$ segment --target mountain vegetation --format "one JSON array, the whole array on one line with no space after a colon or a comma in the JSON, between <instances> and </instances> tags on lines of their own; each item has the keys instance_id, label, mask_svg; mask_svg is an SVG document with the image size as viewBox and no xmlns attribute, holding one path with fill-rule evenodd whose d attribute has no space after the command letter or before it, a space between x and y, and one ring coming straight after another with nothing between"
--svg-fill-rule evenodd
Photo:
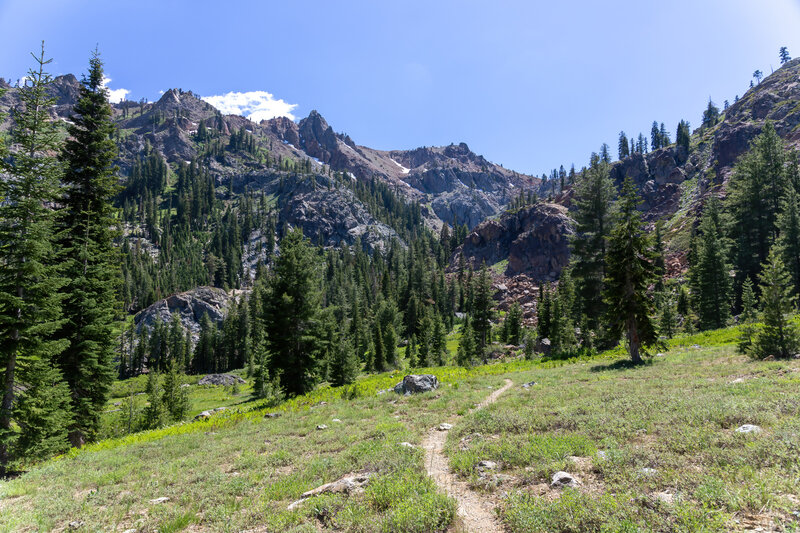
<instances>
[{"instance_id":1,"label":"mountain vegetation","mask_svg":"<svg viewBox=\"0 0 800 533\"><path fill-rule=\"evenodd\" d=\"M654 415L657 398L613 374L622 369L684 395L691 380L728 378L725 365L794 372L800 339L795 307L800 290L800 159L797 146L799 62L780 49L781 68L768 77L756 70L754 87L721 110L709 99L699 129L681 119L673 138L663 122L653 121L649 136L619 134L616 161L606 143L580 168L560 166L539 178L516 173L476 155L464 144L399 151L373 151L334 131L316 111L298 122L278 118L256 124L241 117L225 116L190 92L171 89L157 102L109 102L100 54L93 52L85 76L51 78L43 46L22 86L1 85L0 192L0 477L31 470L16 486L23 498L42 474L35 466L43 461L64 480L68 462L99 450L102 474L122 479L109 446L130 459L149 439L165 441L164 460L173 466L196 442L199 429L231 449L248 502L273 516L270 528L304 530L314 518L322 527L350 529L365 519L389 531L439 531L454 523L455 505L421 472L415 447L440 410L467 422L446 447L453 471L491 492L504 481L478 474L475 465L490 458L527 481L541 482L570 457L590 457L598 466L584 476L605 479L615 492L598 500L570 492L547 504L520 491L508 497L499 515L510 530L602 530L656 523L664 529L725 530L736 513L770 507L787 524L786 506L746 491L738 500L729 494L747 476L711 464L697 443L723 451L743 443L711 434L742 420L725 405L709 415L709 405L685 401L693 427L687 434L666 429L678 415ZM543 396L569 422L589 425L553 428L544 407L521 412L521 392L495 411L471 412L487 382L499 386L500 379L568 380L563 365L592 386L586 398ZM783 433L773 450L757 440L752 463L787 468L763 481L774 489L788 482L791 417L798 415L794 399L780 405L753 393L746 400L778 414L750 417ZM206 508L231 507L201 516L189 498L133 525L178 530L199 519L218 528L230 516L238 528L255 526L259 519L222 496ZM352 501L340 494L322 502L313 514L276 509L320 480L371 468L378 480ZM406 370L424 368L448 384L434 404L407 398L399 401L421 411L408 417L383 397ZM666 440L670 460L684 467L690 453L717 481L693 482L634 452L639 433L652 427ZM319 412L355 417L356 406L367 413L353 431L300 443L294 437L329 430ZM624 416L615 429L604 428L585 403L610 420L608 381L625 390L617 408L645 407L641 418ZM690 496L664 506L627 496L652 489L663 480ZM7 519L11 527L62 523L53 507ZM290 483L253 474L251 466L289 468ZM688 339L720 340L701 354L685 355ZM236 430L279 448L252 452ZM288 459L293 446L306 452L323 450L324 460ZM623 355L631 360L579 369L577 363ZM274 431L258 424L299 410L303 418L276 422ZM725 391L715 383L703 397L724 404ZM529 434L538 426L570 431L545 438ZM636 480L621 470L623 464L650 469ZM575 513L575 525L560 522L560 514L586 508L596 513ZM125 513L107 520L131 526ZM632 501L639 514L623 509L622 501ZM145 493L143 478L135 483L137 497ZM205 374L229 385L205 384ZM600 456L600 445L620 454ZM655 367L677 376L655 376Z\"/></svg>"}]
</instances>

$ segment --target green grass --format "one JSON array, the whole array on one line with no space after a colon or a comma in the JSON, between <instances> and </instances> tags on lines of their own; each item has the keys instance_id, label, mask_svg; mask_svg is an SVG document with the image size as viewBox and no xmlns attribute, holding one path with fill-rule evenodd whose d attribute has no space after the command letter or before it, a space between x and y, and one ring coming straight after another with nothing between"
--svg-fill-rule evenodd
<instances>
[{"instance_id":1,"label":"green grass","mask_svg":"<svg viewBox=\"0 0 800 533\"><path fill-rule=\"evenodd\" d=\"M452 468L482 490L508 491L501 513L510 531L726 531L739 529L746 523L789 529L798 527L793 512L800 509L800 361L756 362L735 353L736 328L732 328L673 339L669 351L644 365L632 366L621 360L599 359L523 372L513 379L538 382L530 389L515 388L490 407L467 417L450 435L447 446ZM516 481L498 488L480 478L475 467L483 459L501 463L502 472ZM583 480L583 487L559 492L548 487L552 474L563 469ZM742 424L756 424L764 429L759 435L743 435L733 431ZM657 494L669 493L673 500L666 504Z\"/></svg>"},{"instance_id":2,"label":"green grass","mask_svg":"<svg viewBox=\"0 0 800 533\"><path fill-rule=\"evenodd\" d=\"M465 415L450 433L445 449L454 471L499 504L500 516L509 531L730 531L758 525L796 531L794 512L800 508L800 361L752 361L735 353L736 328L675 338L663 355L637 367L626 364L620 349L569 361L515 361L466 369L455 367L414 370L435 373L443 385L434 393L405 397L381 392L401 380L401 371L365 376L349 389L324 387L269 409L256 402L244 402L246 385L238 398L224 387L190 387L194 402L229 403L230 409L210 419L102 441L42 464L16 479L0 483L0 531L60 530L72 522L81 522L80 531L112 530L163 531L238 531L256 528L267 531L441 531L454 526L455 502L441 493L424 473L422 450L399 447L404 440L419 445L427 429L457 414ZM361 494L318 496L289 512L286 507L305 491L348 474L371 471L375 475ZM496 403L472 414L466 413L507 377L517 383ZM549 489L549 479L556 470L567 470L582 479L582 487L560 491ZM508 479L496 484L479 475L475 467L480 460L495 460ZM117 399L144 389L142 377L115 385ZM761 434L741 435L734 429L745 422L762 426ZM170 501L151 505L150 500L166 495ZM518 386L529 380L538 384L527 390ZM263 418L266 411L279 412L280 418ZM670 493L672 501L662 501L658 493Z\"/></svg>"}]
</instances>

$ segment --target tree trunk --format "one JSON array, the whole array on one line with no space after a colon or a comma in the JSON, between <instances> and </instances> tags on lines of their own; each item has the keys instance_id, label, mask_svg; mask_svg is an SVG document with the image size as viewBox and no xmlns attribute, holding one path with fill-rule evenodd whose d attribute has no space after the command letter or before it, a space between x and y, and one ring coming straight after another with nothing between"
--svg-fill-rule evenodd
<instances>
[{"instance_id":1,"label":"tree trunk","mask_svg":"<svg viewBox=\"0 0 800 533\"><path fill-rule=\"evenodd\" d=\"M7 467L10 457L6 436L11 432L11 415L13 406L15 373L16 365L16 354L15 350L10 350L5 370L5 376L2 403L0 406L0 429L4 434L2 443L0 443L0 477L5 476Z\"/></svg>"},{"instance_id":2,"label":"tree trunk","mask_svg":"<svg viewBox=\"0 0 800 533\"><path fill-rule=\"evenodd\" d=\"M638 364L642 361L640 353L641 342L639 336L635 318L631 316L628 320L628 342L629 354L633 362Z\"/></svg>"}]
</instances>

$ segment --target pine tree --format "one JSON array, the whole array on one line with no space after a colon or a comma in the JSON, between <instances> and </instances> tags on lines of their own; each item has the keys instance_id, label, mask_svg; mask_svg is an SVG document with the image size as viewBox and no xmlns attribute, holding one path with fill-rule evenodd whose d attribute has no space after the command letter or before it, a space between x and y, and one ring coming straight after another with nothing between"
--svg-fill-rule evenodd
<instances>
[{"instance_id":1,"label":"pine tree","mask_svg":"<svg viewBox=\"0 0 800 533\"><path fill-rule=\"evenodd\" d=\"M119 305L117 301L117 285L121 278L119 256L112 241L118 233L112 200L117 192L116 168L113 163L118 153L113 139L115 130L107 91L104 87L103 63L95 50L90 60L89 74L81 82L80 95L68 128L69 137L65 143L61 155L66 167L63 179L65 188L60 219L63 234L60 245L64 251L65 273L69 281L64 288L64 313L66 321L59 335L70 343L59 358L59 365L70 387L75 420L70 433L71 442L77 445L96 436L114 376L113 361L115 342L114 322Z\"/></svg>"},{"instance_id":2,"label":"pine tree","mask_svg":"<svg viewBox=\"0 0 800 533\"><path fill-rule=\"evenodd\" d=\"M372 360L373 370L380 372L384 371L386 368L386 364L383 333L379 322L375 321L373 325L373 347Z\"/></svg>"},{"instance_id":3,"label":"pine tree","mask_svg":"<svg viewBox=\"0 0 800 533\"><path fill-rule=\"evenodd\" d=\"M651 129L651 146L653 150L657 150L657 149L661 148L661 139L659 127L657 122L654 120Z\"/></svg>"},{"instance_id":4,"label":"pine tree","mask_svg":"<svg viewBox=\"0 0 800 533\"><path fill-rule=\"evenodd\" d=\"M351 344L345 335L339 335L338 342L334 349L330 379L332 386L339 386L348 385L354 383L359 373L360 367L360 362Z\"/></svg>"},{"instance_id":5,"label":"pine tree","mask_svg":"<svg viewBox=\"0 0 800 533\"><path fill-rule=\"evenodd\" d=\"M506 342L516 346L521 343L522 323L522 310L518 302L514 302L509 309L504 322L506 334Z\"/></svg>"},{"instance_id":6,"label":"pine tree","mask_svg":"<svg viewBox=\"0 0 800 533\"><path fill-rule=\"evenodd\" d=\"M739 317L739 322L741 325L741 334L739 339L738 348L741 353L748 353L752 345L753 338L756 332L756 328L754 324L757 317L756 299L752 281L748 278L743 284L742 299L742 312Z\"/></svg>"},{"instance_id":7,"label":"pine tree","mask_svg":"<svg viewBox=\"0 0 800 533\"><path fill-rule=\"evenodd\" d=\"M784 46L780 48L779 52L779 56L781 64L783 64L791 60L791 56L789 55L788 48Z\"/></svg>"},{"instance_id":8,"label":"pine tree","mask_svg":"<svg viewBox=\"0 0 800 533\"><path fill-rule=\"evenodd\" d=\"M736 245L734 257L736 274L737 294L745 278L755 279L766 261L771 245L778 239L778 227L776 223L780 212L781 201L786 195L790 182L785 161L786 156L782 141L771 122L767 121L761 134L753 141L751 150L742 156L737 163L729 184L729 192L726 203L727 211L732 214L731 236Z\"/></svg>"},{"instance_id":9,"label":"pine tree","mask_svg":"<svg viewBox=\"0 0 800 533\"><path fill-rule=\"evenodd\" d=\"M181 385L177 370L177 362L171 361L164 380L162 401L164 408L169 415L172 421L181 421L188 414L190 407L190 402L188 392Z\"/></svg>"},{"instance_id":10,"label":"pine tree","mask_svg":"<svg viewBox=\"0 0 800 533\"><path fill-rule=\"evenodd\" d=\"M475 332L478 343L478 347L482 351L491 340L491 321L493 317L491 286L491 279L484 263L481 269L476 282L475 293L472 316L472 326Z\"/></svg>"},{"instance_id":11,"label":"pine tree","mask_svg":"<svg viewBox=\"0 0 800 533\"><path fill-rule=\"evenodd\" d=\"M319 359L319 339L317 329L318 315L320 307L320 296L313 250L300 229L294 229L286 234L280 245L280 254L275 262L273 273L269 280L264 305L264 322L267 335L267 346L271 355L270 370L280 375L281 386L288 395L302 394L312 389L318 380L317 370Z\"/></svg>"},{"instance_id":12,"label":"pine tree","mask_svg":"<svg viewBox=\"0 0 800 533\"><path fill-rule=\"evenodd\" d=\"M800 331L796 323L792 320L791 315L795 311L791 279L780 257L780 250L774 245L770 252L762 272L759 276L761 293L760 306L762 310L761 320L762 324L758 329L749 352L753 357L761 359L771 356L777 358L789 358L800 350Z\"/></svg>"},{"instance_id":13,"label":"pine tree","mask_svg":"<svg viewBox=\"0 0 800 533\"><path fill-rule=\"evenodd\" d=\"M682 147L686 152L685 156L688 156L690 145L690 138L691 134L690 130L690 126L688 122L682 119L677 126L676 139L676 143L678 147Z\"/></svg>"},{"instance_id":14,"label":"pine tree","mask_svg":"<svg viewBox=\"0 0 800 533\"><path fill-rule=\"evenodd\" d=\"M61 451L67 446L65 424L71 422L70 410L64 404L62 377L50 364L65 347L65 342L53 340L53 334L62 323L60 288L65 282L56 267L55 251L52 245L54 216L50 206L57 197L61 167L50 154L58 149L58 137L49 116L49 109L55 101L47 95L51 78L45 71L44 46L19 93L23 106L15 113L11 141L19 147L12 158L5 158L0 144L0 172L6 174L0 182L0 258L0 361L2 371L2 402L0 406L0 476L4 475L15 453L40 454ZM22 398L16 398L21 384L25 384Z\"/></svg>"},{"instance_id":15,"label":"pine tree","mask_svg":"<svg viewBox=\"0 0 800 533\"><path fill-rule=\"evenodd\" d=\"M657 344L658 340L656 328L653 322L653 299L648 293L649 286L654 280L654 258L650 240L645 232L637 207L639 200L631 178L626 178L620 195L618 219L610 238L606 259L607 273L603 295L608 306L606 317L612 339L619 339L624 332L626 339L628 352L633 362L637 363L641 361L641 355L647 347Z\"/></svg>"},{"instance_id":16,"label":"pine tree","mask_svg":"<svg viewBox=\"0 0 800 533\"><path fill-rule=\"evenodd\" d=\"M612 203L614 195L614 187L609 177L609 168L593 156L588 170L584 173L584 177L576 187L575 234L571 241L572 263L572 274L575 284L575 291L577 314L586 316L590 330L596 330L606 307L602 299L602 289L605 276L605 259L607 243L613 223L612 216Z\"/></svg>"},{"instance_id":17,"label":"pine tree","mask_svg":"<svg viewBox=\"0 0 800 533\"><path fill-rule=\"evenodd\" d=\"M779 233L778 243L782 252L782 258L792 279L794 294L800 293L800 197L793 186L787 186L787 192L782 200L781 211L777 218Z\"/></svg>"},{"instance_id":18,"label":"pine tree","mask_svg":"<svg viewBox=\"0 0 800 533\"><path fill-rule=\"evenodd\" d=\"M723 232L717 200L713 197L708 203L699 228L702 235L702 244L698 252L697 264L692 266L696 271L697 288L698 292L695 296L697 313L700 323L700 328L704 330L721 328L725 326L730 313L731 282L729 273L730 269L725 259L727 255L727 247Z\"/></svg>"},{"instance_id":19,"label":"pine tree","mask_svg":"<svg viewBox=\"0 0 800 533\"><path fill-rule=\"evenodd\" d=\"M706 109L703 113L702 121L702 125L703 129L712 127L716 125L719 120L720 114L719 108L709 99L709 101Z\"/></svg>"},{"instance_id":20,"label":"pine tree","mask_svg":"<svg viewBox=\"0 0 800 533\"><path fill-rule=\"evenodd\" d=\"M155 429L164 425L168 419L168 414L163 403L163 390L159 373L155 370L151 370L148 375L147 385L146 389L148 404L143 413L143 424L145 429Z\"/></svg>"},{"instance_id":21,"label":"pine tree","mask_svg":"<svg viewBox=\"0 0 800 533\"><path fill-rule=\"evenodd\" d=\"M20 373L25 379L25 390L21 392L14 407L13 417L19 428L19 437L16 443L14 456L28 460L42 460L68 449L67 430L72 420L69 389L59 370L46 358L34 359L26 370Z\"/></svg>"},{"instance_id":22,"label":"pine tree","mask_svg":"<svg viewBox=\"0 0 800 533\"><path fill-rule=\"evenodd\" d=\"M398 337L393 325L390 322L383 331L383 343L386 360L386 362L391 368L397 365L397 354L396 349L398 341Z\"/></svg>"},{"instance_id":23,"label":"pine tree","mask_svg":"<svg viewBox=\"0 0 800 533\"><path fill-rule=\"evenodd\" d=\"M624 131L621 131L619 135L618 150L618 155L620 160L622 160L630 155L628 140L626 135Z\"/></svg>"},{"instance_id":24,"label":"pine tree","mask_svg":"<svg viewBox=\"0 0 800 533\"><path fill-rule=\"evenodd\" d=\"M457 364L463 367L469 367L473 365L476 359L476 347L474 330L473 330L469 321L466 321L461 333L461 337L457 351Z\"/></svg>"},{"instance_id":25,"label":"pine tree","mask_svg":"<svg viewBox=\"0 0 800 533\"><path fill-rule=\"evenodd\" d=\"M434 313L433 330L431 341L431 354L433 362L438 366L446 364L448 353L446 343L446 333L444 325L440 315L438 313Z\"/></svg>"}]
</instances>

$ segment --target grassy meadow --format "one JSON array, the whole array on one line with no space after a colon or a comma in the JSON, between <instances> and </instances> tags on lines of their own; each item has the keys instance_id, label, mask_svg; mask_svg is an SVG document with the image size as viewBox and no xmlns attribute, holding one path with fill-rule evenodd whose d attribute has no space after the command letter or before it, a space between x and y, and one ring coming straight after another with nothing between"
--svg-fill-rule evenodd
<instances>
[{"instance_id":1,"label":"grassy meadow","mask_svg":"<svg viewBox=\"0 0 800 533\"><path fill-rule=\"evenodd\" d=\"M797 530L800 507L800 360L756 362L735 353L735 328L676 339L665 353L633 368L615 351L594 358L568 361L515 361L465 369L450 367L424 369L438 375L443 385L433 393L404 397L385 391L403 377L399 372L362 377L355 386L340 389L325 387L270 409L250 401L246 384L236 396L229 387L190 386L194 412L226 404L230 408L210 419L104 440L35 467L16 479L0 483L0 531L312 531L415 532L459 530L455 501L441 493L425 473L420 443L427 429L459 414L445 446L452 469L495 504L508 531L664 531ZM362 493L315 496L289 512L286 507L306 491L354 472L374 474ZM506 379L515 383L496 403L469 415L468 411ZM550 489L551 475L563 469L582 483L575 489ZM118 384L111 405L145 387L139 379ZM498 471L481 473L476 466L482 459L498 462ZM744 434L734 431L743 424L759 425L762 432Z\"/></svg>"}]
</instances>

